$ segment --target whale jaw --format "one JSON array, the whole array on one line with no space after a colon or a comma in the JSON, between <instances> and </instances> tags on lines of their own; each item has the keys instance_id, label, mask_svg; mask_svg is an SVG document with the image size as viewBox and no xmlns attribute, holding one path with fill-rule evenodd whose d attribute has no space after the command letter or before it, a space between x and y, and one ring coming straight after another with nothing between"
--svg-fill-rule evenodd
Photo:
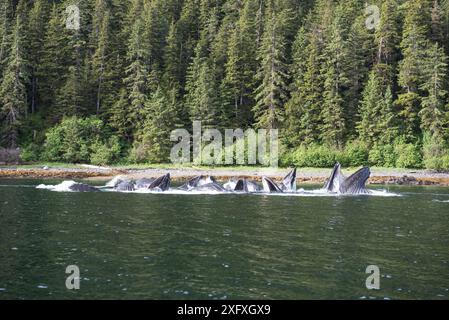
<instances>
[{"instance_id":1,"label":"whale jaw","mask_svg":"<svg viewBox=\"0 0 449 320\"><path fill-rule=\"evenodd\" d=\"M368 194L371 192L364 187L371 174L369 167L364 167L360 169L356 172L347 178L342 174L341 170L341 166L338 162L334 167L330 176L324 185L323 189L330 193L349 194Z\"/></svg>"}]
</instances>

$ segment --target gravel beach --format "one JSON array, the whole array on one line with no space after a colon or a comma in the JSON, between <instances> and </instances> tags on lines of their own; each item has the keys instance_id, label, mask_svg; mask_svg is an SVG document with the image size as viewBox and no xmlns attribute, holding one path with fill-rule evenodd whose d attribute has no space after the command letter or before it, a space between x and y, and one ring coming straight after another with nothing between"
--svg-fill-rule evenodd
<instances>
[{"instance_id":1,"label":"gravel beach","mask_svg":"<svg viewBox=\"0 0 449 320\"><path fill-rule=\"evenodd\" d=\"M119 175L125 176L131 179L136 179L144 177L156 177L170 172L171 176L174 181L183 181L198 175L210 175L214 176L219 180L227 180L234 177L243 177L256 180L260 180L262 176L267 176L277 180L281 179L288 171L288 168L253 168L255 169L225 168L200 169L192 168L170 168L168 165L166 169L157 168L139 169L111 168L82 165L80 167L74 168L48 167L32 167L8 166L0 167L0 178L8 178L69 179L107 180L114 176ZM372 168L372 173L368 183L373 184L423 185L434 185L449 186L449 173L443 173L427 170L386 169L380 168ZM298 168L297 179L297 183L311 184L324 183L332 169L324 169ZM356 169L344 170L344 174L348 175Z\"/></svg>"}]
</instances>

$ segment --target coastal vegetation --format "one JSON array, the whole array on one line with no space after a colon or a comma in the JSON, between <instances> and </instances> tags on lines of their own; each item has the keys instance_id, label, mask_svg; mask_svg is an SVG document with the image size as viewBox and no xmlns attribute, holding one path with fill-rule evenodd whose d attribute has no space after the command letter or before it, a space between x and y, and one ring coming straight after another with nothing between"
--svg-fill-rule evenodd
<instances>
[{"instance_id":1,"label":"coastal vegetation","mask_svg":"<svg viewBox=\"0 0 449 320\"><path fill-rule=\"evenodd\" d=\"M279 129L281 166L330 167L338 160L343 166L357 167L361 165L408 168L449 169L449 97L448 93L449 19L449 1L443 0L339 0L131 0L127 1L111 0L0 0L0 149L20 150L22 162L90 163L94 165L168 163L171 149L170 131L180 128L191 129L193 121L200 120L207 128ZM70 5L79 9L79 28L69 26L67 9ZM366 5L378 8L378 18Z\"/></svg>"}]
</instances>

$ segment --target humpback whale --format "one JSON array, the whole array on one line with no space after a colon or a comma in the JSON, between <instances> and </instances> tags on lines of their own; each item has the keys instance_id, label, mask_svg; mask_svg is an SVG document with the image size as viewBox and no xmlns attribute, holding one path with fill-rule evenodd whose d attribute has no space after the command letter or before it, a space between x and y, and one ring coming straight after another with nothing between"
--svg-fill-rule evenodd
<instances>
[{"instance_id":1,"label":"humpback whale","mask_svg":"<svg viewBox=\"0 0 449 320\"><path fill-rule=\"evenodd\" d=\"M143 178L142 179L138 179L136 182L136 188L139 189L146 189L153 183L155 179L151 178L152 179Z\"/></svg>"},{"instance_id":2,"label":"humpback whale","mask_svg":"<svg viewBox=\"0 0 449 320\"><path fill-rule=\"evenodd\" d=\"M329 178L328 179L325 184L324 189L329 192L333 192L334 193L339 192L341 184L345 179L341 171L341 166L339 162L337 162L334 167Z\"/></svg>"},{"instance_id":3,"label":"humpback whale","mask_svg":"<svg viewBox=\"0 0 449 320\"><path fill-rule=\"evenodd\" d=\"M97 192L100 191L96 188L92 186L85 184L79 183L75 183L69 186L69 190L79 192Z\"/></svg>"},{"instance_id":4,"label":"humpback whale","mask_svg":"<svg viewBox=\"0 0 449 320\"><path fill-rule=\"evenodd\" d=\"M178 188L178 189L186 191L189 191L193 189L199 185L202 179L203 181L204 177L205 176L198 176L191 179L187 182Z\"/></svg>"},{"instance_id":5,"label":"humpback whale","mask_svg":"<svg viewBox=\"0 0 449 320\"><path fill-rule=\"evenodd\" d=\"M286 192L296 192L296 175L297 171L295 167L294 169L291 170L284 178L281 185L281 189Z\"/></svg>"},{"instance_id":6,"label":"humpback whale","mask_svg":"<svg viewBox=\"0 0 449 320\"><path fill-rule=\"evenodd\" d=\"M117 176L113 178L113 179L106 183L107 184L103 187L100 188L114 188L121 182L127 180L121 176Z\"/></svg>"},{"instance_id":7,"label":"humpback whale","mask_svg":"<svg viewBox=\"0 0 449 320\"><path fill-rule=\"evenodd\" d=\"M296 193L296 183L297 171L294 167L284 178L279 184L269 177L262 176L262 188L255 182L243 177L239 178L234 178L223 185L219 184L213 176L196 176L177 189L185 191L218 192L252 193L256 192L275 193ZM129 192L143 189L157 191L165 191L170 190L171 179L170 172L156 179L152 178L144 178L140 179L135 182L119 176L115 177L104 186L100 187L96 187L85 184L72 181L65 181L59 185L55 186L50 186L40 185L36 188L44 188L56 191L64 191L95 192L103 189L112 188L116 191L120 191ZM340 163L336 163L322 190L335 194L349 194L355 195L372 193L364 186L369 178L371 173L369 167L363 167L348 177L345 177L342 172Z\"/></svg>"},{"instance_id":8,"label":"humpback whale","mask_svg":"<svg viewBox=\"0 0 449 320\"><path fill-rule=\"evenodd\" d=\"M263 188L264 192L275 193L283 193L283 191L273 180L269 178L264 176L262 179Z\"/></svg>"},{"instance_id":9,"label":"humpback whale","mask_svg":"<svg viewBox=\"0 0 449 320\"><path fill-rule=\"evenodd\" d=\"M238 180L234 178L231 179L223 185L224 188L229 191L234 191L237 184Z\"/></svg>"},{"instance_id":10,"label":"humpback whale","mask_svg":"<svg viewBox=\"0 0 449 320\"><path fill-rule=\"evenodd\" d=\"M156 179L150 183L147 187L147 189L154 190L163 191L167 191L170 187L171 180L170 175L170 173L167 173L167 174Z\"/></svg>"},{"instance_id":11,"label":"humpback whale","mask_svg":"<svg viewBox=\"0 0 449 320\"><path fill-rule=\"evenodd\" d=\"M135 191L135 185L133 182L129 181L119 181L115 187L114 189L118 191Z\"/></svg>"},{"instance_id":12,"label":"humpback whale","mask_svg":"<svg viewBox=\"0 0 449 320\"><path fill-rule=\"evenodd\" d=\"M344 180L340 188L340 193L347 194L368 194L371 192L365 188L366 181L369 179L371 173L369 167L363 167L349 177Z\"/></svg>"},{"instance_id":13,"label":"humpback whale","mask_svg":"<svg viewBox=\"0 0 449 320\"><path fill-rule=\"evenodd\" d=\"M229 191L244 192L248 193L259 192L261 189L259 185L253 181L247 180L245 177L244 179L234 180L229 181L229 182L224 185L225 189Z\"/></svg>"},{"instance_id":14,"label":"humpback whale","mask_svg":"<svg viewBox=\"0 0 449 320\"><path fill-rule=\"evenodd\" d=\"M247 180L245 179L242 179L238 180L235 186L234 191L241 192L249 192Z\"/></svg>"},{"instance_id":15,"label":"humpback whale","mask_svg":"<svg viewBox=\"0 0 449 320\"><path fill-rule=\"evenodd\" d=\"M341 165L337 162L333 169L331 174L324 186L323 189L327 191L327 192L344 194L368 194L371 192L365 188L366 182L370 176L370 170L367 166L360 169L356 172L347 178L342 174L341 169Z\"/></svg>"},{"instance_id":16,"label":"humpback whale","mask_svg":"<svg viewBox=\"0 0 449 320\"><path fill-rule=\"evenodd\" d=\"M211 176L198 176L193 178L186 183L177 189L179 189L185 191L213 191L226 192L227 190L219 184L217 182L215 178Z\"/></svg>"},{"instance_id":17,"label":"humpback whale","mask_svg":"<svg viewBox=\"0 0 449 320\"><path fill-rule=\"evenodd\" d=\"M223 192L227 192L227 190L219 184L215 182L211 182L206 184L200 185L192 189L191 191L212 191Z\"/></svg>"}]
</instances>

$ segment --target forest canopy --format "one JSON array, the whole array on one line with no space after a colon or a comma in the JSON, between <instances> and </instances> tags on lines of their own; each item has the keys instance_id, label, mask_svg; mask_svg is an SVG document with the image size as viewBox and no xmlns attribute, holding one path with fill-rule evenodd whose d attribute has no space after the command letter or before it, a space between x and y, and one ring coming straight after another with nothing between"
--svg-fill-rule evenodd
<instances>
[{"instance_id":1,"label":"forest canopy","mask_svg":"<svg viewBox=\"0 0 449 320\"><path fill-rule=\"evenodd\" d=\"M0 148L21 148L24 160L106 163L117 162L168 162L171 147L170 132L178 128L190 129L194 120L201 120L204 126L216 128L278 128L282 146L281 164L286 165L309 166L330 166L336 161L355 166L368 164L381 166L449 169L449 108L448 104L449 0L345 0L101 0L57 1L33 0L0 0ZM79 9L79 29L68 25L69 7L74 5Z\"/></svg>"}]
</instances>

